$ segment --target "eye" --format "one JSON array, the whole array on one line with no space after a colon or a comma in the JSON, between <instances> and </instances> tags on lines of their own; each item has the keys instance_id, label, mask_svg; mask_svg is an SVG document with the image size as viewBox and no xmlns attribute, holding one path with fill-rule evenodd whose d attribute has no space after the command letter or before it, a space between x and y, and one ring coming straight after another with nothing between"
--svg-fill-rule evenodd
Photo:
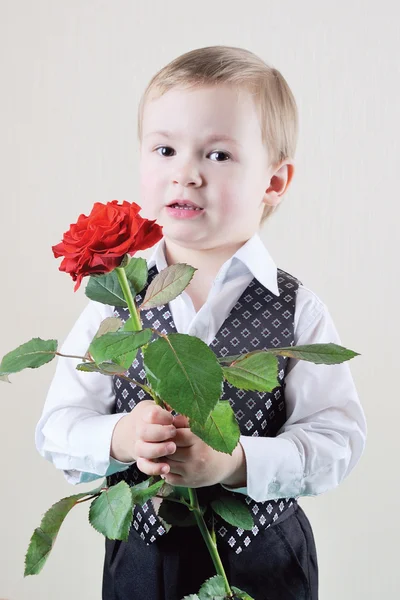
<instances>
[{"instance_id":1,"label":"eye","mask_svg":"<svg viewBox=\"0 0 400 600\"><path fill-rule=\"evenodd\" d=\"M161 150L163 151L165 150L168 152L164 153L166 152L158 153L162 156L170 157L169 156L171 155L167 153L169 152L167 151L172 151L173 153L173 149L170 147L164 146L163 146L156 148L156 150L157 152Z\"/></svg>"},{"instance_id":2,"label":"eye","mask_svg":"<svg viewBox=\"0 0 400 600\"><path fill-rule=\"evenodd\" d=\"M225 159L219 160L217 158L216 162L224 162L230 158L232 157L228 154L228 153L220 151L215 151L211 153L210 152L210 156L213 154L219 155L221 157L226 157Z\"/></svg>"},{"instance_id":3,"label":"eye","mask_svg":"<svg viewBox=\"0 0 400 600\"><path fill-rule=\"evenodd\" d=\"M157 148L156 149L156 150L161 156L168 157L172 156L175 150L171 147L166 146L162 146ZM231 157L228 153L221 151L215 151L211 153L210 152L210 156L214 154L219 156L219 158L217 158L216 162L225 162L231 158ZM222 161L221 159L222 156Z\"/></svg>"}]
</instances>

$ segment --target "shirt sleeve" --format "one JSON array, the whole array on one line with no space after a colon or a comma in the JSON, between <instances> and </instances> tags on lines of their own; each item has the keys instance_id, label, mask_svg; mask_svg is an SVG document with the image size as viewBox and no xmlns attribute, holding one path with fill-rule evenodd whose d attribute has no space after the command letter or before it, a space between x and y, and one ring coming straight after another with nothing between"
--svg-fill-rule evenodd
<instances>
[{"instance_id":1,"label":"shirt sleeve","mask_svg":"<svg viewBox=\"0 0 400 600\"><path fill-rule=\"evenodd\" d=\"M58 357L56 369L47 394L43 410L35 431L35 444L39 453L57 468L63 470L65 478L73 484L91 481L128 468L132 463L122 463L110 457L110 449L113 430L120 418L124 417L125 413L111 414L115 399L111 376L107 376L94 372L85 372L76 370L76 365L83 361L75 358ZM112 307L91 300L85 307L59 350L63 354L78 356L84 356L103 319L113 315Z\"/></svg>"},{"instance_id":2,"label":"shirt sleeve","mask_svg":"<svg viewBox=\"0 0 400 600\"><path fill-rule=\"evenodd\" d=\"M271 499L318 495L334 488L348 475L358 462L364 450L367 430L365 416L355 386L348 361L335 365L322 365L303 360L289 359L285 381L285 394L287 421L275 438L244 436L239 437L246 457L247 471L247 487L241 488L224 487L229 490L248 495L256 501L265 501ZM330 342L343 345L327 307L316 295L306 288L300 287L298 293L295 320L295 345L303 345Z\"/></svg>"}]
</instances>

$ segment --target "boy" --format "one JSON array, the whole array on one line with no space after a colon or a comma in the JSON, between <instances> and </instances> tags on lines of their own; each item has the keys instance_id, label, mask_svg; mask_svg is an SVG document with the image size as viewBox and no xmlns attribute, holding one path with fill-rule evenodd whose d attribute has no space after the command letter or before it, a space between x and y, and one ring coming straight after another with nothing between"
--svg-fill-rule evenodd
<instances>
[{"instance_id":1,"label":"boy","mask_svg":"<svg viewBox=\"0 0 400 600\"><path fill-rule=\"evenodd\" d=\"M276 345L341 342L325 305L297 279L277 268L258 236L259 227L279 205L293 178L297 128L297 111L294 97L281 74L250 52L239 48L218 46L196 49L177 58L151 79L139 106L139 123L141 204L147 216L163 226L163 236L149 261L150 278L167 265L184 262L198 269L186 291L161 311L147 311L142 316L148 326L199 336L220 356ZM257 523L250 534L221 522L216 525L217 540L230 583L246 591L256 599L318 599L318 569L314 539L308 519L297 503L298 496L319 494L336 487L358 462L364 448L366 432L365 420L348 364L327 366L289 359L282 362L281 385L274 394L234 393L226 384L223 398L231 400L242 433L239 444L231 456L214 451L192 433L184 416L173 417L121 380L91 373L90 377L75 370L74 361L59 361L37 432L37 449L60 469L73 484L107 475L110 486L123 479L132 485L151 475L163 475L168 483L206 491L216 484L247 501ZM204 579L215 573L206 548L196 528L174 528L167 534L158 518L153 501L136 508L128 543L107 540L103 580L103 600L177 600L198 590ZM90 302L65 341L62 351L85 352L101 321L108 316L128 317L125 310ZM143 377L140 358L132 363L130 377Z\"/></svg>"}]
</instances>

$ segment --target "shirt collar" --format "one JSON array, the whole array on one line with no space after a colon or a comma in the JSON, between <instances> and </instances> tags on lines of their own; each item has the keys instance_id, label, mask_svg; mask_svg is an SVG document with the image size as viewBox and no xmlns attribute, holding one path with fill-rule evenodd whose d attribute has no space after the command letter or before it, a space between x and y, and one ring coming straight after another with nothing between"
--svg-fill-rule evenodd
<instances>
[{"instance_id":1,"label":"shirt collar","mask_svg":"<svg viewBox=\"0 0 400 600\"><path fill-rule=\"evenodd\" d=\"M253 275L261 284L276 296L280 296L277 279L277 267L275 263L260 237L256 232L235 254L232 258L232 261L236 260L241 262Z\"/></svg>"},{"instance_id":2,"label":"shirt collar","mask_svg":"<svg viewBox=\"0 0 400 600\"><path fill-rule=\"evenodd\" d=\"M244 269L248 271L265 287L276 296L280 296L277 279L277 268L275 263L261 239L258 233L256 233L240 247L232 257L225 262L219 271L224 273L224 278L226 278L231 270L236 271L235 266L239 266L240 272ZM164 269L168 266L166 261L165 252L165 242L163 237L154 247L153 251L148 261L148 267L149 269L155 265L158 272Z\"/></svg>"}]
</instances>

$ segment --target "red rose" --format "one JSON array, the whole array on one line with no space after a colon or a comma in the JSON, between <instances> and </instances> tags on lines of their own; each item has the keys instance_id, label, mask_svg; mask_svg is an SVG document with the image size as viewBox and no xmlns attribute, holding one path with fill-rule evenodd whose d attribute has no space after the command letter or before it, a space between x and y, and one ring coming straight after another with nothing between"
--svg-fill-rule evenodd
<instances>
[{"instance_id":1,"label":"red rose","mask_svg":"<svg viewBox=\"0 0 400 600\"><path fill-rule=\"evenodd\" d=\"M51 247L55 258L64 257L58 270L68 272L76 283L74 291L78 289L84 276L104 274L119 266L125 254L133 255L137 251L149 248L162 238L162 228L153 221L142 218L138 213L142 208L135 203L130 203L125 200L120 206L117 199L105 204L96 201L89 216L81 214L76 224L71 224L69 231L64 233L62 242Z\"/></svg>"}]
</instances>

